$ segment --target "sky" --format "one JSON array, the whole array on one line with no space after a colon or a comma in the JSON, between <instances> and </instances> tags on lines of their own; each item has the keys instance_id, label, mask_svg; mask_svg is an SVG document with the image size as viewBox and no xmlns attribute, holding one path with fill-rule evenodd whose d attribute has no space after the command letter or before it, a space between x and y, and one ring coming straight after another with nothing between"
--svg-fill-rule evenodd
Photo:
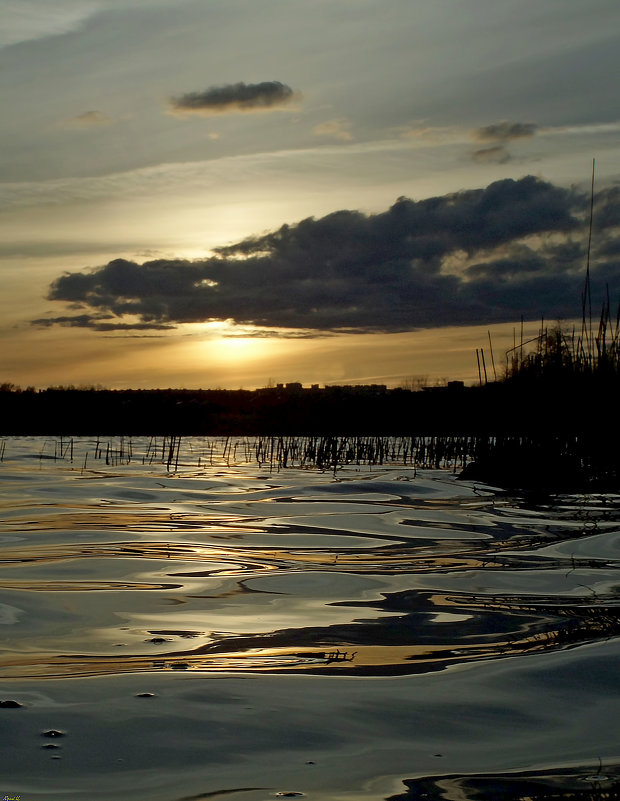
<instances>
[{"instance_id":1,"label":"sky","mask_svg":"<svg viewBox=\"0 0 620 801\"><path fill-rule=\"evenodd\" d=\"M0 0L0 309L0 384L127 387L256 388L272 382L401 384L409 381L478 380L476 348L492 349L498 373L515 336L534 337L542 318L550 324L580 317L588 246L592 164L596 164L590 263L594 312L609 294L613 305L620 299L620 4L615 0L187 0Z\"/></svg>"}]
</instances>

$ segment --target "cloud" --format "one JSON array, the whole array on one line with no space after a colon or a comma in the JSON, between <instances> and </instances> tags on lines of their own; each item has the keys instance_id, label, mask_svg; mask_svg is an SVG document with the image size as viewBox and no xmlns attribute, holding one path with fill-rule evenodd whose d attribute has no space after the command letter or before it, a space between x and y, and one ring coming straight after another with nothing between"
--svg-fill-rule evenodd
<instances>
[{"instance_id":1,"label":"cloud","mask_svg":"<svg viewBox=\"0 0 620 801\"><path fill-rule=\"evenodd\" d=\"M587 135L614 135L620 132L620 121L596 123L595 122L568 126L550 126L543 128L539 131L541 135L572 135L580 136Z\"/></svg>"},{"instance_id":2,"label":"cloud","mask_svg":"<svg viewBox=\"0 0 620 801\"><path fill-rule=\"evenodd\" d=\"M574 316L579 313L589 203L586 195L528 176L519 180L503 179L484 187L416 201L401 197L387 211L369 215L345 209L318 219L310 218L218 249L212 257L195 261L163 258L139 263L119 258L91 271L64 273L51 284L47 298L83 310L85 327L136 325L156 329L188 323L228 320L266 332L281 329L318 334L324 332L400 331L460 324L484 324L518 319L522 314L530 319ZM613 296L620 291L620 260L613 245L620 241L618 220L619 192L614 187L597 195L595 209L601 209L602 226L597 226L592 264L593 297L604 296L606 282ZM42 324L81 325L79 314L69 322L58 317Z\"/></svg>"},{"instance_id":3,"label":"cloud","mask_svg":"<svg viewBox=\"0 0 620 801\"><path fill-rule=\"evenodd\" d=\"M83 29L87 23L97 15L119 9L123 12L132 7L142 11L150 6L166 6L170 0L1 0L0 48L18 44L72 33Z\"/></svg>"},{"instance_id":4,"label":"cloud","mask_svg":"<svg viewBox=\"0 0 620 801\"><path fill-rule=\"evenodd\" d=\"M514 140L533 137L539 128L538 124L506 121L502 121L475 129L471 133L471 137L474 141L493 143L490 147L481 148L472 153L472 160L481 163L493 163L502 164L511 160L511 156L504 144Z\"/></svg>"},{"instance_id":5,"label":"cloud","mask_svg":"<svg viewBox=\"0 0 620 801\"><path fill-rule=\"evenodd\" d=\"M2 25L0 29L0 47L17 44L23 42L69 33L79 29L97 9L96 5L88 0L55 0L54 5L47 0L11 0L2 4Z\"/></svg>"},{"instance_id":6,"label":"cloud","mask_svg":"<svg viewBox=\"0 0 620 801\"><path fill-rule=\"evenodd\" d=\"M186 197L189 191L203 195L207 189L218 190L226 180L232 184L247 182L250 176L252 180L268 181L275 175L291 174L304 176L319 169L327 169L334 174L343 167L343 155L350 159L345 166L348 170L359 169L359 164L377 155L394 154L409 159L410 144L406 141L382 140L375 142L352 143L344 150L340 144L324 144L320 148L312 147L259 152L242 155L232 155L200 161L166 162L153 166L86 177L69 177L38 181L0 182L0 207L4 211L14 208L53 206L68 204L135 198L152 198L157 194L169 198L173 195Z\"/></svg>"},{"instance_id":7,"label":"cloud","mask_svg":"<svg viewBox=\"0 0 620 801\"><path fill-rule=\"evenodd\" d=\"M240 333L226 333L221 335L223 339L244 339L248 338L255 339L271 339L275 338L284 339L310 339L323 338L333 336L333 332L312 330L294 329L290 330L261 328L250 328L246 329L242 329Z\"/></svg>"},{"instance_id":8,"label":"cloud","mask_svg":"<svg viewBox=\"0 0 620 801\"><path fill-rule=\"evenodd\" d=\"M458 144L468 141L469 137L468 132L464 129L454 126L434 126L423 124L415 124L407 126L402 126L392 129L396 135L403 139L409 140L413 143L425 146L433 145Z\"/></svg>"},{"instance_id":9,"label":"cloud","mask_svg":"<svg viewBox=\"0 0 620 801\"><path fill-rule=\"evenodd\" d=\"M68 120L68 123L75 126L86 127L111 124L112 120L104 113L97 110L90 110L74 117Z\"/></svg>"},{"instance_id":10,"label":"cloud","mask_svg":"<svg viewBox=\"0 0 620 801\"><path fill-rule=\"evenodd\" d=\"M325 136L338 139L345 141L352 141L354 138L350 132L351 122L345 118L339 118L316 125L313 129L313 134L320 136Z\"/></svg>"},{"instance_id":11,"label":"cloud","mask_svg":"<svg viewBox=\"0 0 620 801\"><path fill-rule=\"evenodd\" d=\"M534 123L522 123L518 122L502 121L502 122L481 127L472 131L472 138L478 141L485 142L507 142L512 140L532 137L538 129L538 125Z\"/></svg>"},{"instance_id":12,"label":"cloud","mask_svg":"<svg viewBox=\"0 0 620 801\"><path fill-rule=\"evenodd\" d=\"M246 84L242 82L218 86L212 86L201 92L190 92L170 100L170 104L174 112L188 114L201 114L206 115L223 114L237 112L256 112L277 110L290 103L299 97L292 88L278 81L267 81L256 84Z\"/></svg>"},{"instance_id":13,"label":"cloud","mask_svg":"<svg viewBox=\"0 0 620 801\"><path fill-rule=\"evenodd\" d=\"M505 163L511 160L511 155L503 146L497 146L490 147L477 150L472 153L472 160L483 163Z\"/></svg>"},{"instance_id":14,"label":"cloud","mask_svg":"<svg viewBox=\"0 0 620 801\"><path fill-rule=\"evenodd\" d=\"M95 315L83 314L81 315L52 317L48 318L40 318L30 322L34 326L47 328L57 325L68 327L89 328L101 332L107 332L119 330L127 331L132 330L144 331L145 330L173 330L177 326L166 324L158 324L141 322L135 323L127 323L115 320L113 315ZM105 322L108 320L112 320L112 322Z\"/></svg>"},{"instance_id":15,"label":"cloud","mask_svg":"<svg viewBox=\"0 0 620 801\"><path fill-rule=\"evenodd\" d=\"M101 320L108 319L113 319L113 315L99 315L95 316L86 314L71 316L62 316L51 318L42 318L33 320L31 324L41 327L51 327L54 325L59 325L71 327L92 327Z\"/></svg>"}]
</instances>

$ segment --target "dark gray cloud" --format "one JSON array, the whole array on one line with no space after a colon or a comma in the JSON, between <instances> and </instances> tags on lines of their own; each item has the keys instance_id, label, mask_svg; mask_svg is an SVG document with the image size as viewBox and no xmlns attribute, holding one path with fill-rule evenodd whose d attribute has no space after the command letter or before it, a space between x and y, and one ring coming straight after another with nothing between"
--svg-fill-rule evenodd
<instances>
[{"instance_id":1,"label":"dark gray cloud","mask_svg":"<svg viewBox=\"0 0 620 801\"><path fill-rule=\"evenodd\" d=\"M298 96L292 88L278 81L266 81L255 84L246 84L242 82L218 86L212 86L201 92L191 92L171 99L170 103L173 110L184 113L217 114L233 112L250 112L274 110L286 105Z\"/></svg>"},{"instance_id":2,"label":"dark gray cloud","mask_svg":"<svg viewBox=\"0 0 620 801\"><path fill-rule=\"evenodd\" d=\"M472 133L473 138L482 142L507 142L515 139L528 138L533 136L539 128L535 123L522 123L518 122L502 121L502 122L485 126L475 129Z\"/></svg>"},{"instance_id":3,"label":"dark gray cloud","mask_svg":"<svg viewBox=\"0 0 620 801\"><path fill-rule=\"evenodd\" d=\"M619 225L620 193L620 186L611 186L598 193L594 199L594 219L598 229L614 228Z\"/></svg>"},{"instance_id":4,"label":"dark gray cloud","mask_svg":"<svg viewBox=\"0 0 620 801\"><path fill-rule=\"evenodd\" d=\"M486 163L505 163L511 160L511 155L505 145L514 140L533 137L539 126L534 123L504 121L474 129L471 133L472 138L477 141L490 144L490 146L479 149L472 153L472 159L477 162Z\"/></svg>"},{"instance_id":5,"label":"dark gray cloud","mask_svg":"<svg viewBox=\"0 0 620 801\"><path fill-rule=\"evenodd\" d=\"M330 331L401 331L424 327L509 321L524 315L529 319L573 316L579 313L587 237L588 197L530 176L517 180L500 180L484 188L416 201L401 197L385 212L369 215L345 209L318 219L311 218L218 249L213 257L201 260L159 259L138 263L120 258L91 271L63 274L52 283L48 297L84 313L70 318L55 318L38 324L81 325L99 330L134 326L155 329L193 322L227 320L269 331L283 327L317 335ZM607 282L613 295L620 292L620 261L614 246L620 239L620 229L612 224L614 205L618 222L619 192L608 190L597 195L595 209L601 209L604 224L595 230L592 266L593 297L603 296Z\"/></svg>"},{"instance_id":6,"label":"dark gray cloud","mask_svg":"<svg viewBox=\"0 0 620 801\"><path fill-rule=\"evenodd\" d=\"M155 330L173 330L176 326L168 324L162 324L141 322L137 323L127 323L116 320L114 322L114 315L96 315L80 314L82 315L52 317L48 318L40 318L32 321L32 324L39 327L50 327L57 325L68 327L90 328L97 331L103 332L107 332L119 330L134 331ZM113 320L113 322L104 322L107 320Z\"/></svg>"}]
</instances>

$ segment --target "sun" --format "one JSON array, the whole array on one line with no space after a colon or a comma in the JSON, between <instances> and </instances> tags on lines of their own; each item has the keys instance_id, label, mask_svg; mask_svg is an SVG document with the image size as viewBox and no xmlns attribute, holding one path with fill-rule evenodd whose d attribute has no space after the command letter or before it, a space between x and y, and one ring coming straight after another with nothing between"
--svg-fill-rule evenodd
<instances>
[{"instance_id":1,"label":"sun","mask_svg":"<svg viewBox=\"0 0 620 801\"><path fill-rule=\"evenodd\" d=\"M188 337L184 359L189 359L194 366L199 365L216 368L220 373L234 375L249 370L253 373L253 380L257 380L255 370L271 374L275 369L274 361L279 359L290 351L291 347L290 341L251 325L237 325L231 320L210 320L202 323L188 324Z\"/></svg>"},{"instance_id":2,"label":"sun","mask_svg":"<svg viewBox=\"0 0 620 801\"><path fill-rule=\"evenodd\" d=\"M264 343L261 339L257 338L238 336L227 336L212 340L212 348L215 354L220 357L222 361L229 363L237 363L247 361L251 361L265 355L266 348Z\"/></svg>"},{"instance_id":3,"label":"sun","mask_svg":"<svg viewBox=\"0 0 620 801\"><path fill-rule=\"evenodd\" d=\"M247 327L236 326L232 321L224 320L214 320L201 324L200 330L203 349L207 351L211 360L221 364L236 365L257 360L266 355L269 350L269 343L264 337L248 335Z\"/></svg>"}]
</instances>

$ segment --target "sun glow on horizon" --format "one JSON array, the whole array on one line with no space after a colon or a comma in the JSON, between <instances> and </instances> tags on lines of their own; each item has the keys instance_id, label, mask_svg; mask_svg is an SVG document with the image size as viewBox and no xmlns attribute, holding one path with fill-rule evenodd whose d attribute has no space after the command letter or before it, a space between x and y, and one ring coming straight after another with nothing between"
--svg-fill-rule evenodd
<instances>
[{"instance_id":1,"label":"sun glow on horizon","mask_svg":"<svg viewBox=\"0 0 620 801\"><path fill-rule=\"evenodd\" d=\"M253 362L270 355L271 347L271 342L257 338L238 336L224 336L212 341L211 347L216 357L227 363L238 365L245 362Z\"/></svg>"},{"instance_id":2,"label":"sun glow on horizon","mask_svg":"<svg viewBox=\"0 0 620 801\"><path fill-rule=\"evenodd\" d=\"M205 361L221 370L228 368L237 371L243 371L257 366L282 353L284 341L276 336L256 336L257 329L253 327L238 325L232 320L211 320L203 323L191 325L192 335L191 360Z\"/></svg>"}]
</instances>

